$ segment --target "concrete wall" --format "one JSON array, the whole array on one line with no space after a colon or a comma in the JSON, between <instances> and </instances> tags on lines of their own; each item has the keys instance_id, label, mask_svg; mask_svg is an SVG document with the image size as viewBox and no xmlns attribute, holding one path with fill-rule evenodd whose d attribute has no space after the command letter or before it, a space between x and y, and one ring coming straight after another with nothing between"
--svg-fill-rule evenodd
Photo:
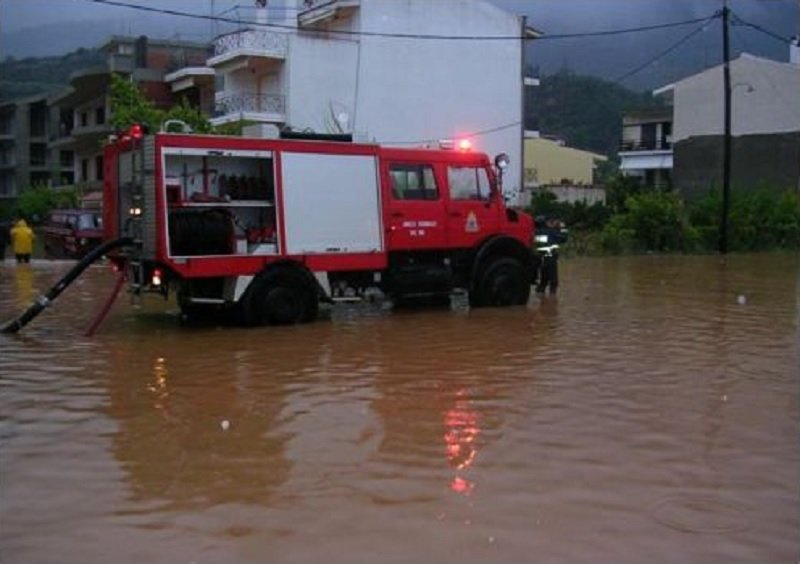
<instances>
[{"instance_id":1,"label":"concrete wall","mask_svg":"<svg viewBox=\"0 0 800 564\"><path fill-rule=\"evenodd\" d=\"M337 124L341 122L344 132L353 132L356 112L355 101L357 82L357 68L359 52L358 41L345 39L329 39L316 36L301 36L295 35L290 38L288 59L285 70L287 105L287 125L299 130L308 129L324 133L338 133Z\"/></svg>"},{"instance_id":2,"label":"concrete wall","mask_svg":"<svg viewBox=\"0 0 800 564\"><path fill-rule=\"evenodd\" d=\"M557 201L570 203L583 202L589 205L597 203L604 203L606 199L606 193L605 188L598 186L551 185L553 186L541 186L533 190L531 194L540 193L552 193L556 195Z\"/></svg>"},{"instance_id":3,"label":"concrete wall","mask_svg":"<svg viewBox=\"0 0 800 564\"><path fill-rule=\"evenodd\" d=\"M732 167L731 176L734 189L755 189L761 187L776 189L800 189L800 132L768 135L748 135L733 138L732 149ZM718 189L722 184L722 168L723 136L697 136L675 144L675 165L673 175L674 184L688 199L704 194L715 185Z\"/></svg>"},{"instance_id":4,"label":"concrete wall","mask_svg":"<svg viewBox=\"0 0 800 564\"><path fill-rule=\"evenodd\" d=\"M800 67L747 55L743 55L731 63L732 103L732 130L734 136L794 132L800 131ZM723 98L723 68L718 66L679 82L675 85L674 98L674 143L691 137L723 134L724 125Z\"/></svg>"},{"instance_id":5,"label":"concrete wall","mask_svg":"<svg viewBox=\"0 0 800 564\"><path fill-rule=\"evenodd\" d=\"M510 156L512 164L506 176L506 192L517 193L522 185L522 127L521 46L519 41L462 42L458 41L407 39L365 36L343 38L298 35L291 38L286 65L287 125L297 129L309 128L323 132L335 132L339 124L357 139L399 146L418 146L443 139L459 138L475 132L507 126L499 131L472 137L474 149L494 155L503 151ZM376 32L455 35L495 35L520 36L521 19L484 2L473 0L449 0L443 3L424 0L405 0L401 2L363 2L353 17L331 23L331 29L367 30Z\"/></svg>"},{"instance_id":6,"label":"concrete wall","mask_svg":"<svg viewBox=\"0 0 800 564\"><path fill-rule=\"evenodd\" d=\"M474 149L493 155L505 151L512 159L505 177L505 192L515 195L522 187L522 41L458 41L362 37L359 70L355 129L380 142L387 143L461 137L471 133L508 126L503 130L472 137ZM363 29L393 33L404 33L489 36L493 35L518 36L522 33L520 18L483 1L473 0L406 0L401 2L362 2L360 17Z\"/></svg>"},{"instance_id":7,"label":"concrete wall","mask_svg":"<svg viewBox=\"0 0 800 564\"><path fill-rule=\"evenodd\" d=\"M572 184L592 184L595 163L598 158L605 161L604 157L588 152L562 146L551 140L538 138L540 139L526 139L524 143L525 184L560 184L565 180Z\"/></svg>"}]
</instances>

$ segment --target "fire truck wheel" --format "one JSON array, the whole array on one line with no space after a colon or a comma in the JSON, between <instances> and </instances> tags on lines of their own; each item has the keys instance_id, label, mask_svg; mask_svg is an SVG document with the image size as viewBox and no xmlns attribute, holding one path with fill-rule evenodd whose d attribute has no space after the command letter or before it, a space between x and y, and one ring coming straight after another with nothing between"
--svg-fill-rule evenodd
<instances>
[{"instance_id":1,"label":"fire truck wheel","mask_svg":"<svg viewBox=\"0 0 800 564\"><path fill-rule=\"evenodd\" d=\"M530 296L531 289L525 275L525 271L521 263L516 259L508 257L494 258L482 271L476 288L476 295L473 301L473 305L480 306L507 306L527 304Z\"/></svg>"},{"instance_id":2,"label":"fire truck wheel","mask_svg":"<svg viewBox=\"0 0 800 564\"><path fill-rule=\"evenodd\" d=\"M242 301L241 317L243 322L248 325L270 324L275 325L286 325L313 321L317 317L318 309L318 301L315 291L300 273L287 270L257 279Z\"/></svg>"}]
</instances>

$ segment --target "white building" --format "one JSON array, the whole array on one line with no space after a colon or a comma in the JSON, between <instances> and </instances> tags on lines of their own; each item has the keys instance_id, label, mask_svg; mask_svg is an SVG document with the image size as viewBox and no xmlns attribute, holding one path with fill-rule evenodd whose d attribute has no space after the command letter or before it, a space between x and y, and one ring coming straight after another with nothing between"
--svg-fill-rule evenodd
<instances>
[{"instance_id":1,"label":"white building","mask_svg":"<svg viewBox=\"0 0 800 564\"><path fill-rule=\"evenodd\" d=\"M800 188L800 75L800 65L775 61L745 54L730 62L732 92L731 111L732 153L732 184L735 189L766 187L778 189ZM706 191L713 186L721 186L724 119L723 67L719 65L654 92L672 101L674 110L674 128L673 135L675 162L673 175L676 187L689 194Z\"/></svg>"},{"instance_id":2,"label":"white building","mask_svg":"<svg viewBox=\"0 0 800 564\"><path fill-rule=\"evenodd\" d=\"M644 186L655 188L666 188L671 186L671 176L673 165L672 134L672 107L640 109L628 112L623 116L622 141L619 148L620 168L624 175L640 178Z\"/></svg>"},{"instance_id":3,"label":"white building","mask_svg":"<svg viewBox=\"0 0 800 564\"><path fill-rule=\"evenodd\" d=\"M483 0L270 0L268 9L257 10L256 27L219 36L207 65L215 70L217 84L215 125L243 120L320 133L350 133L355 140L402 146L437 145L439 140L470 137L475 149L491 154L506 152L513 162L506 176L505 192L517 193L522 186L523 36L534 37L534 31L526 27L524 17L510 14ZM420 36L502 37L506 39L458 40ZM186 83L191 82L185 73L180 78Z\"/></svg>"},{"instance_id":4,"label":"white building","mask_svg":"<svg viewBox=\"0 0 800 564\"><path fill-rule=\"evenodd\" d=\"M723 65L718 65L674 83L655 90L654 95L664 98L670 105L662 121L656 113L651 116L627 115L623 124L623 140L620 153L623 171L649 178L667 178L666 173L670 168L672 184L688 196L704 193L715 186L721 186L723 167L724 101ZM730 62L731 81L732 183L734 189L772 188L777 189L800 188L800 67L797 62L785 63L745 54Z\"/></svg>"}]
</instances>

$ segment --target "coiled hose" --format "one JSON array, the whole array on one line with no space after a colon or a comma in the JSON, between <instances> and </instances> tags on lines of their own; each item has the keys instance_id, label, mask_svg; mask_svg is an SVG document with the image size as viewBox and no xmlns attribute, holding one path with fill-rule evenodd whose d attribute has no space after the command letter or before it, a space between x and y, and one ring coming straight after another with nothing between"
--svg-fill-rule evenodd
<instances>
[{"instance_id":1,"label":"coiled hose","mask_svg":"<svg viewBox=\"0 0 800 564\"><path fill-rule=\"evenodd\" d=\"M133 244L133 239L129 237L124 237L104 243L94 249L85 256L44 295L40 295L28 309L17 318L7 323L0 328L0 333L17 333L40 313L53 301L91 264L112 250Z\"/></svg>"}]
</instances>

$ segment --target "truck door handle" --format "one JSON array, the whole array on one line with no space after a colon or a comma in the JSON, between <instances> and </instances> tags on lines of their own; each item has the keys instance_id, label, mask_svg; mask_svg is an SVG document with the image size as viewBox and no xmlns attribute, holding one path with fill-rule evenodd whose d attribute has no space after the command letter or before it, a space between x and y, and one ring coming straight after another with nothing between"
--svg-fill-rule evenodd
<instances>
[{"instance_id":1,"label":"truck door handle","mask_svg":"<svg viewBox=\"0 0 800 564\"><path fill-rule=\"evenodd\" d=\"M404 217L404 214L400 212L393 212L391 215L391 217L396 218L400 218Z\"/></svg>"},{"instance_id":2,"label":"truck door handle","mask_svg":"<svg viewBox=\"0 0 800 564\"><path fill-rule=\"evenodd\" d=\"M463 214L460 212L450 212L450 216L453 217L462 217Z\"/></svg>"}]
</instances>

